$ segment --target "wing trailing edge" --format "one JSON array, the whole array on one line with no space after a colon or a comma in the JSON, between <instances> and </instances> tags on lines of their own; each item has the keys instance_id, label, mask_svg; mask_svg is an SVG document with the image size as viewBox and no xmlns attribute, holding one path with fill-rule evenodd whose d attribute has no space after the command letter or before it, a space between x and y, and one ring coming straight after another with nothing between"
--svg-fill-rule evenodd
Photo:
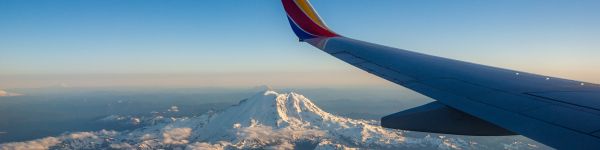
<instances>
[{"instance_id":1,"label":"wing trailing edge","mask_svg":"<svg viewBox=\"0 0 600 150\"><path fill-rule=\"evenodd\" d=\"M439 102L434 102L386 116L381 119L381 125L387 128L400 129L414 131L462 135L485 136L494 136L517 135L515 133L483 120L447 106Z\"/></svg>"}]
</instances>

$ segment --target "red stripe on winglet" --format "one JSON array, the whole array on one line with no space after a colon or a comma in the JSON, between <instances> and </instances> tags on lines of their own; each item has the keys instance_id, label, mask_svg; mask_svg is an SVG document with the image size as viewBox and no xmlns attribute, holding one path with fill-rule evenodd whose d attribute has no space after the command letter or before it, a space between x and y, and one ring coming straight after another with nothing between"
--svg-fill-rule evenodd
<instances>
[{"instance_id":1,"label":"red stripe on winglet","mask_svg":"<svg viewBox=\"0 0 600 150\"><path fill-rule=\"evenodd\" d=\"M320 36L331 37L338 36L338 35L328 30L323 28L311 20L296 4L293 0L282 0L282 2L284 6L284 8L287 13L293 20L301 28L305 31L309 32L312 34Z\"/></svg>"}]
</instances>

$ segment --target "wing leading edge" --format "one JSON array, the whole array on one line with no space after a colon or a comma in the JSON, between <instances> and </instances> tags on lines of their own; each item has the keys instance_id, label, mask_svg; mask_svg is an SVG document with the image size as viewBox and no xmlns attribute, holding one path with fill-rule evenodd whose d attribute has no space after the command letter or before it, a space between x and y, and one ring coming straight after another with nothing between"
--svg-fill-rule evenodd
<instances>
[{"instance_id":1,"label":"wing leading edge","mask_svg":"<svg viewBox=\"0 0 600 150\"><path fill-rule=\"evenodd\" d=\"M327 27L306 0L282 0L293 30L300 39L349 64L387 80L437 100L437 106L424 106L384 117L381 122L384 126L401 129L445 133L472 135L508 135L514 132L523 135L552 147L560 149L600 149L600 93L600 86L596 84L558 78L499 68L439 57L414 52L361 41L340 36ZM447 119L446 123L457 125L466 124L477 124L467 128L453 127L446 129L435 126L424 126L425 128L413 128L421 122L421 126L432 118L458 118L456 119ZM430 118L415 117L414 112L420 112L418 116L426 116ZM484 132L478 130L490 130ZM462 120L467 122L457 122Z\"/></svg>"}]
</instances>

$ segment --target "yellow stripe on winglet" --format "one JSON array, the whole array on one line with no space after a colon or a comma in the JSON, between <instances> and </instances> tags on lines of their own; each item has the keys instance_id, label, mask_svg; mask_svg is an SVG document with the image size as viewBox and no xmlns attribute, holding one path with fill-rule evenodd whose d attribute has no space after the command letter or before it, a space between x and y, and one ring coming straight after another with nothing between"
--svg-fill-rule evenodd
<instances>
[{"instance_id":1,"label":"yellow stripe on winglet","mask_svg":"<svg viewBox=\"0 0 600 150\"><path fill-rule=\"evenodd\" d=\"M312 7L308 1L309 0L295 0L296 4L300 7L309 18L320 26L325 29L329 29L326 26Z\"/></svg>"}]
</instances>

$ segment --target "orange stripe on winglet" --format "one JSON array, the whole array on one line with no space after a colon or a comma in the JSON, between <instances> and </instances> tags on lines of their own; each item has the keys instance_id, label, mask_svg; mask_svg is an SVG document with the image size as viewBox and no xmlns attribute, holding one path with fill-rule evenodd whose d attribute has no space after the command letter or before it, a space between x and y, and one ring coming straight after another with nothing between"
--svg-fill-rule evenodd
<instances>
[{"instance_id":1,"label":"orange stripe on winglet","mask_svg":"<svg viewBox=\"0 0 600 150\"><path fill-rule=\"evenodd\" d=\"M329 29L327 27L317 14L315 10L313 9L311 5L308 1L309 0L294 0L295 2L308 17L313 21L320 26L325 29Z\"/></svg>"},{"instance_id":2,"label":"orange stripe on winglet","mask_svg":"<svg viewBox=\"0 0 600 150\"><path fill-rule=\"evenodd\" d=\"M326 28L322 27L316 22L311 19L301 8L296 2L295 0L282 0L283 5L285 10L290 18L293 22L296 25L302 30L313 35L326 37L330 37L339 36Z\"/></svg>"}]
</instances>

